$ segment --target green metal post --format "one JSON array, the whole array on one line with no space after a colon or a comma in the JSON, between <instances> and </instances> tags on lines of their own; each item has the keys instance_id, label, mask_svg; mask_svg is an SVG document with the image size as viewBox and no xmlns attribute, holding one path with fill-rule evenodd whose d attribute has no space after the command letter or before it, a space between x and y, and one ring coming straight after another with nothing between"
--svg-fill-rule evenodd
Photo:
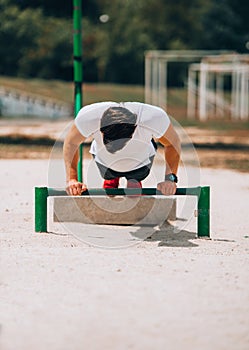
<instances>
[{"instance_id":1,"label":"green metal post","mask_svg":"<svg viewBox=\"0 0 249 350\"><path fill-rule=\"evenodd\" d=\"M198 203L197 232L197 236L200 237L210 237L210 212L209 214L210 208L210 187L201 187L201 190L198 199Z\"/></svg>"},{"instance_id":2,"label":"green metal post","mask_svg":"<svg viewBox=\"0 0 249 350\"><path fill-rule=\"evenodd\" d=\"M73 39L74 61L74 82L75 86L74 95L74 114L75 118L82 106L82 83L83 79L82 60L82 28L81 24L82 18L82 0L73 0ZM82 182L83 178L82 173L82 163L83 151L83 147L81 144L79 151L79 159L77 172L78 174L78 181Z\"/></svg>"},{"instance_id":3,"label":"green metal post","mask_svg":"<svg viewBox=\"0 0 249 350\"><path fill-rule=\"evenodd\" d=\"M47 232L47 208L48 188L46 187L35 187L35 232Z\"/></svg>"},{"instance_id":4,"label":"green metal post","mask_svg":"<svg viewBox=\"0 0 249 350\"><path fill-rule=\"evenodd\" d=\"M78 165L77 169L78 181L83 182L83 151L84 147L82 143L79 148L79 156Z\"/></svg>"}]
</instances>

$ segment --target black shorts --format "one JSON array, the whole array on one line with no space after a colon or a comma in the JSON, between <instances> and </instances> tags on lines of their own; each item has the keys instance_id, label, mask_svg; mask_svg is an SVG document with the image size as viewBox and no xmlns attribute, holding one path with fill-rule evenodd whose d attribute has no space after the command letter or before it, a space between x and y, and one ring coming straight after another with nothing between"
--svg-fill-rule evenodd
<instances>
[{"instance_id":1,"label":"black shorts","mask_svg":"<svg viewBox=\"0 0 249 350\"><path fill-rule=\"evenodd\" d=\"M148 165L141 167L137 169L126 172L119 172L111 169L97 162L96 163L97 166L103 179L108 180L110 180L119 177L124 177L128 180L135 179L133 180L141 181L143 180L149 175L153 162L155 156L154 155L149 158L150 162ZM153 145L156 151L157 147L157 146L154 140L152 138L152 140Z\"/></svg>"}]
</instances>

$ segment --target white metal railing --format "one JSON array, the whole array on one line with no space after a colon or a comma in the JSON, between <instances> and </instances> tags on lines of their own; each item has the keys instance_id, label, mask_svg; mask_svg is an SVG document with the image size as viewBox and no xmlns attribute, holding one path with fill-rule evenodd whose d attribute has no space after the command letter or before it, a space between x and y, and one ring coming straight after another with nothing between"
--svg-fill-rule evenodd
<instances>
[{"instance_id":1,"label":"white metal railing","mask_svg":"<svg viewBox=\"0 0 249 350\"><path fill-rule=\"evenodd\" d=\"M0 116L30 116L48 118L54 119L66 117L70 117L73 113L71 106L67 104L63 103L47 98L42 97L32 94L25 94L16 90L12 90L1 87L0 90Z\"/></svg>"}]
</instances>

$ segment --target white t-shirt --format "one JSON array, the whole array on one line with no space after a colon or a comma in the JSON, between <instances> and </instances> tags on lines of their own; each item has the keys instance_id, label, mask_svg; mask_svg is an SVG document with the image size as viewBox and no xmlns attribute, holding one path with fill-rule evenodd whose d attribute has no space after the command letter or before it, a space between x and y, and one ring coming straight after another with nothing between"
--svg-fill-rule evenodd
<instances>
[{"instance_id":1,"label":"white t-shirt","mask_svg":"<svg viewBox=\"0 0 249 350\"><path fill-rule=\"evenodd\" d=\"M96 161L116 171L123 172L134 170L150 163L149 157L153 156L155 152L154 146L152 145L151 140L153 137L158 138L162 137L170 125L170 120L166 112L162 109L152 105L136 102L125 102L121 103L111 102L102 102L84 106L79 112L75 119L75 124L80 133L85 137L93 136L93 141L90 149L90 153L94 154ZM122 107L126 108L137 115L137 126L131 138L122 149L117 151L113 154L107 151L103 142L103 138L100 129L100 122L103 114L109 107Z\"/></svg>"}]
</instances>

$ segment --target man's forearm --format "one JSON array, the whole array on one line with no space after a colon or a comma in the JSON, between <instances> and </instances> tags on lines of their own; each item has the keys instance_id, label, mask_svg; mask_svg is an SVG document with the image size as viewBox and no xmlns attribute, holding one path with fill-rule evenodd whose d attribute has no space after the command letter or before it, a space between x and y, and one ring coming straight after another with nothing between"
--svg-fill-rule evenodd
<instances>
[{"instance_id":1,"label":"man's forearm","mask_svg":"<svg viewBox=\"0 0 249 350\"><path fill-rule=\"evenodd\" d=\"M165 147L165 152L166 170L166 175L172 173L177 174L178 167L179 165L181 149L180 143L175 147L172 145Z\"/></svg>"},{"instance_id":2,"label":"man's forearm","mask_svg":"<svg viewBox=\"0 0 249 350\"><path fill-rule=\"evenodd\" d=\"M180 159L180 142L178 142L177 138L175 143L174 141L174 146L171 144L165 145L165 161L166 165L165 178L162 182L158 183L157 188L162 194L167 195L174 195L176 192L177 184L177 178L173 177L173 180L169 177L166 178L166 175L173 174L177 175L177 172Z\"/></svg>"},{"instance_id":3,"label":"man's forearm","mask_svg":"<svg viewBox=\"0 0 249 350\"><path fill-rule=\"evenodd\" d=\"M79 156L78 146L73 144L74 145L66 143L64 144L63 151L64 160L66 172L66 181L68 182L71 180L77 180L77 167Z\"/></svg>"},{"instance_id":4,"label":"man's forearm","mask_svg":"<svg viewBox=\"0 0 249 350\"><path fill-rule=\"evenodd\" d=\"M170 124L167 130L163 136L159 139L159 141L164 147L165 158L166 166L166 170L165 175L172 173L176 174L177 172L180 159L181 149L181 144L180 139L174 128L172 124Z\"/></svg>"},{"instance_id":5,"label":"man's forearm","mask_svg":"<svg viewBox=\"0 0 249 350\"><path fill-rule=\"evenodd\" d=\"M68 134L65 139L63 147L63 153L66 175L66 190L69 195L78 196L82 194L87 188L82 182L78 182L78 176L77 172L79 155L79 148L80 144L84 142L85 138L81 135L77 128L75 124L73 124Z\"/></svg>"}]
</instances>

